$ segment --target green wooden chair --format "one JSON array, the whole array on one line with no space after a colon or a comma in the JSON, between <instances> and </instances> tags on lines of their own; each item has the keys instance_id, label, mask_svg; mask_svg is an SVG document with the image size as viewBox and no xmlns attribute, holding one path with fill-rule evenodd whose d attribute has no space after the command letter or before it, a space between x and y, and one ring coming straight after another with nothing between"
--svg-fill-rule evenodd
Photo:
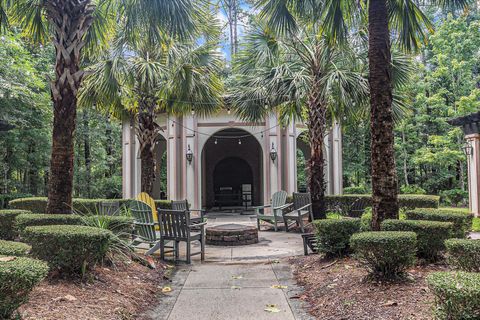
<instances>
[{"instance_id":1,"label":"green wooden chair","mask_svg":"<svg viewBox=\"0 0 480 320\"><path fill-rule=\"evenodd\" d=\"M205 222L205 210L201 209L194 209L190 208L188 201L188 200L184 199L186 200L181 200L173 201L172 199L171 204L172 210L188 211L190 214L190 222L193 224ZM192 217L192 213L196 213L196 217Z\"/></svg>"},{"instance_id":2,"label":"green wooden chair","mask_svg":"<svg viewBox=\"0 0 480 320\"><path fill-rule=\"evenodd\" d=\"M150 255L161 249L160 234L156 229L158 229L159 225L154 219L151 207L147 204L141 201L136 200L132 200L127 203L127 207L131 213L134 220L135 231L133 235L132 245L137 246L140 244L147 244L151 248L146 253L146 255ZM164 248L171 248L170 252L174 252L175 248L174 246L164 246Z\"/></svg>"},{"instance_id":3,"label":"green wooden chair","mask_svg":"<svg viewBox=\"0 0 480 320\"><path fill-rule=\"evenodd\" d=\"M260 222L265 221L270 223L274 225L274 230L278 232L278 223L284 223L283 214L286 209L292 205L290 204L286 204L287 192L283 191L279 191L273 194L272 199L271 205L260 206L258 207L254 207L256 215L257 221L257 226L260 231ZM268 211L265 209L269 209Z\"/></svg>"},{"instance_id":4,"label":"green wooden chair","mask_svg":"<svg viewBox=\"0 0 480 320\"><path fill-rule=\"evenodd\" d=\"M310 218L313 222L313 216L311 196L310 193L293 193L293 209L289 212L284 212L283 217L285 226L287 233L289 228L288 221L295 221L296 225L300 227L302 233L305 233L304 218Z\"/></svg>"},{"instance_id":5,"label":"green wooden chair","mask_svg":"<svg viewBox=\"0 0 480 320\"><path fill-rule=\"evenodd\" d=\"M185 210L170 210L160 209L159 213L160 223L160 245L161 259L165 259L164 252L165 252L164 247L169 240L174 242L175 261L179 261L179 242L186 242L186 260L187 264L191 264L191 257L200 254L201 256L201 261L205 261L205 235L204 228L207 222L192 224L190 220L190 213ZM201 246L200 252L192 253L191 250L191 243L194 241L199 241Z\"/></svg>"}]
</instances>

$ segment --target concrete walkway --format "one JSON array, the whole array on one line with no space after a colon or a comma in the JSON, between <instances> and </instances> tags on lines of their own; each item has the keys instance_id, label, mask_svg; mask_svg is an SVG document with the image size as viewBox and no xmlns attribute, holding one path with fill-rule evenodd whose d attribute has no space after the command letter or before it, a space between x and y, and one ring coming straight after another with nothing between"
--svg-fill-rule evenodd
<instances>
[{"instance_id":1,"label":"concrete walkway","mask_svg":"<svg viewBox=\"0 0 480 320\"><path fill-rule=\"evenodd\" d=\"M294 282L289 265L285 261L287 257L304 253L300 234L282 232L261 231L259 244L237 247L226 247L206 246L206 262L200 263L199 258L194 259L194 263L190 266L184 265L178 268L172 280L172 291L164 296L158 308L147 314L151 318L157 320L190 320L194 319L209 320L261 320L265 319L286 320L312 319L306 314L299 298L302 290ZM216 215L208 219L208 226L228 223L255 224L254 220L250 216L228 215Z\"/></svg>"}]
</instances>

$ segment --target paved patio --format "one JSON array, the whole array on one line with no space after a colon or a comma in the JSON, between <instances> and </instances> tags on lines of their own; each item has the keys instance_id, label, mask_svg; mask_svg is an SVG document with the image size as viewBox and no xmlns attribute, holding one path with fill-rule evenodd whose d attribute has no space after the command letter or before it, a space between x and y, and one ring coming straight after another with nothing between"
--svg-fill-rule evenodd
<instances>
[{"instance_id":1,"label":"paved patio","mask_svg":"<svg viewBox=\"0 0 480 320\"><path fill-rule=\"evenodd\" d=\"M299 298L302 290L294 282L290 268L285 258L304 253L300 233L293 233L266 231L260 231L259 236L259 243L245 246L233 247L206 246L206 261L201 264L199 256L194 256L192 266L180 265L173 278L171 286L172 291L164 296L158 308L148 314L152 319L161 320L189 320L193 319L210 320L230 319L229 320L269 319L288 320L311 319L306 313ZM208 218L208 226L232 223L251 225L257 224L252 216L233 214L211 214ZM193 251L199 249L195 247Z\"/></svg>"}]
</instances>

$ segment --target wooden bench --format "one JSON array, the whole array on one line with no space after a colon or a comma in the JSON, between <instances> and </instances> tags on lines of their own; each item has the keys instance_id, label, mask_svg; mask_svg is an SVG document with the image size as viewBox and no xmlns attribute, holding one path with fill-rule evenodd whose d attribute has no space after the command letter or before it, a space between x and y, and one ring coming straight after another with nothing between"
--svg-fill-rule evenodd
<instances>
[{"instance_id":1,"label":"wooden bench","mask_svg":"<svg viewBox=\"0 0 480 320\"><path fill-rule=\"evenodd\" d=\"M313 253L317 253L318 252L317 247L317 241L316 237L314 233L304 233L306 234L302 234L304 250L304 255L308 255L308 247Z\"/></svg>"}]
</instances>

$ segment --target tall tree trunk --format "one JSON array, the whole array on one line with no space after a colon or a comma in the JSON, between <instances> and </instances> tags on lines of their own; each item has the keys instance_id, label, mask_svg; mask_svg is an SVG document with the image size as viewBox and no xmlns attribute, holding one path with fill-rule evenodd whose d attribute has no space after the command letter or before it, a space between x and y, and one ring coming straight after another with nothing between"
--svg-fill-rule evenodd
<instances>
[{"instance_id":1,"label":"tall tree trunk","mask_svg":"<svg viewBox=\"0 0 480 320\"><path fill-rule=\"evenodd\" d=\"M88 111L84 109L83 114L83 120L84 132L83 139L84 153L85 171L86 193L88 198L92 197L91 196L91 149L90 145L89 122L89 118Z\"/></svg>"},{"instance_id":2,"label":"tall tree trunk","mask_svg":"<svg viewBox=\"0 0 480 320\"><path fill-rule=\"evenodd\" d=\"M154 98L145 97L139 101L139 107L138 122L137 135L140 145L141 171L141 191L151 195L153 191L153 186L156 179L156 161L154 151L156 142L160 129L159 125L155 121L155 108L156 104Z\"/></svg>"},{"instance_id":3,"label":"tall tree trunk","mask_svg":"<svg viewBox=\"0 0 480 320\"><path fill-rule=\"evenodd\" d=\"M311 151L311 156L309 162L309 180L308 178L309 189L312 199L312 205L313 215L315 219L326 219L325 192L325 170L324 147L324 139L326 135L326 107L320 96L320 91L318 83L320 77L314 76L314 81L308 101L309 113L309 135Z\"/></svg>"},{"instance_id":4,"label":"tall tree trunk","mask_svg":"<svg viewBox=\"0 0 480 320\"><path fill-rule=\"evenodd\" d=\"M54 108L53 137L48 196L47 212L55 214L62 213L71 213L72 201L74 154L74 135L76 122L77 102L77 95L84 74L80 67L81 51L84 45L83 39L93 20L92 15L94 8L90 0L51 0L44 3L48 19L52 25L54 31L53 42L56 50L55 79L51 85L51 94Z\"/></svg>"},{"instance_id":5,"label":"tall tree trunk","mask_svg":"<svg viewBox=\"0 0 480 320\"><path fill-rule=\"evenodd\" d=\"M398 200L398 180L396 171L394 149L394 126L392 106L391 48L388 21L387 0L370 0L369 9L369 77L371 112L371 146L373 205L372 230L380 230L380 223L386 218L398 218L399 211Z\"/></svg>"}]
</instances>

